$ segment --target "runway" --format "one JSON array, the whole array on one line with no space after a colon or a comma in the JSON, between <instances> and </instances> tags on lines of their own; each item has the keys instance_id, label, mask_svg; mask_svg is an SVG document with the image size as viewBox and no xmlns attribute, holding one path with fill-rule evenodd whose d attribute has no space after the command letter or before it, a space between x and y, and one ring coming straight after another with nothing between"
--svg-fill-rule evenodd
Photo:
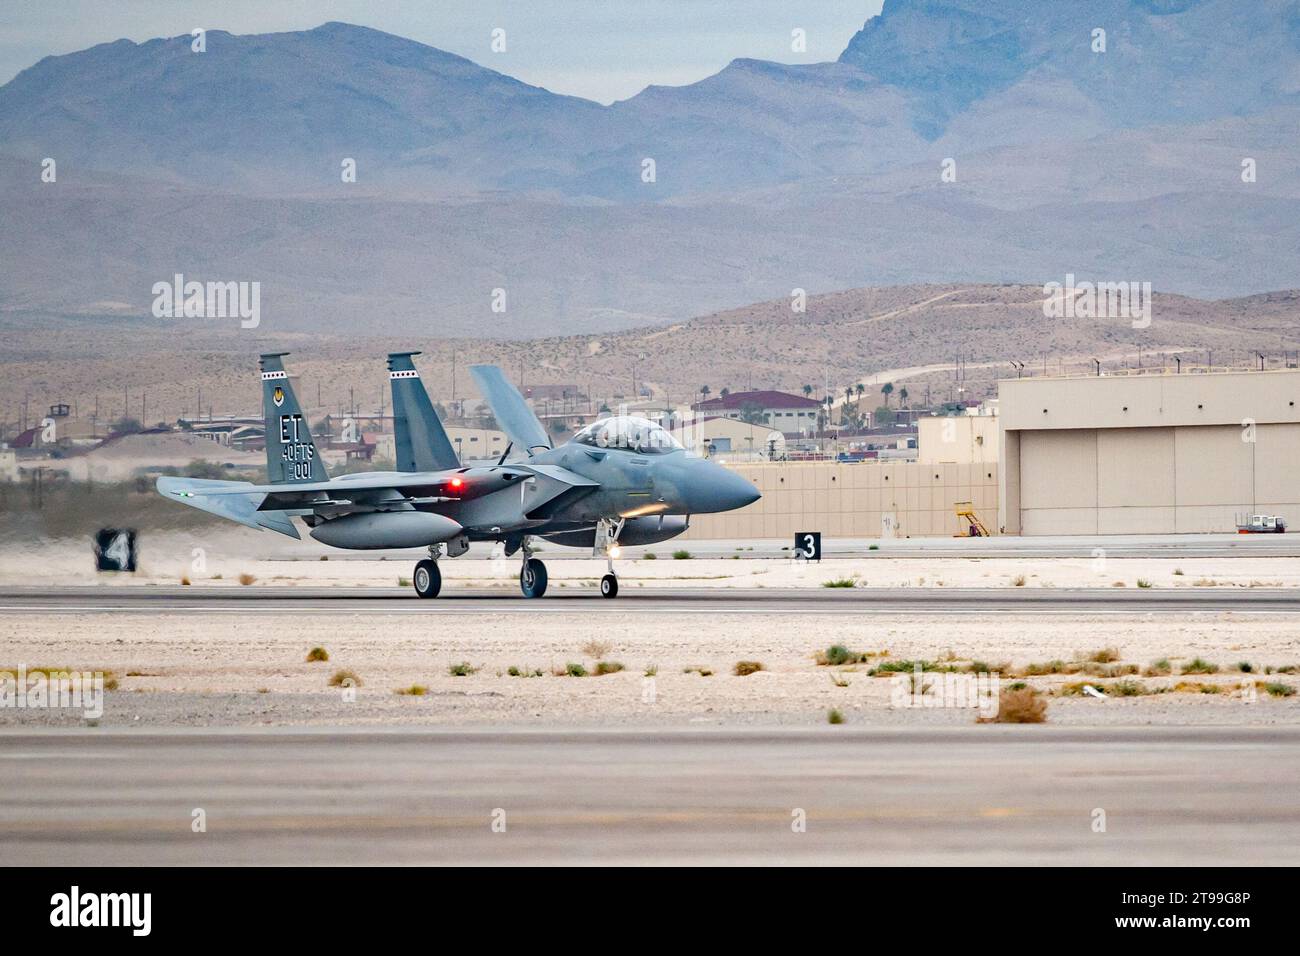
<instances>
[{"instance_id":1,"label":"runway","mask_svg":"<svg viewBox=\"0 0 1300 956\"><path fill-rule=\"evenodd\" d=\"M1083 729L1001 726L871 729L829 726L799 730L472 731L347 729L197 732L91 731L0 731L0 861L3 865L600 863L619 864L945 864L1294 865L1300 862L1300 728L1147 728Z\"/></svg>"},{"instance_id":2,"label":"runway","mask_svg":"<svg viewBox=\"0 0 1300 956\"><path fill-rule=\"evenodd\" d=\"M1066 559L1093 558L1098 550L1113 558L1135 558L1300 557L1300 539L1294 534L1205 534L1188 533L1111 535L951 537L879 538L823 537L823 547L826 558L906 558L929 559L945 557L980 558L1043 558ZM734 558L744 561L787 557L794 540L787 538L724 539L698 539L688 536L666 544L624 547L628 559L681 546L699 558ZM265 560L314 561L319 560L320 546L310 541L276 541L276 550L253 555ZM390 561L413 562L423 556L419 550L391 550L331 554L332 562L369 561L382 557ZM590 549L556 547L545 549L545 561L588 560ZM486 556L491 548L481 543L471 546L471 560Z\"/></svg>"},{"instance_id":3,"label":"runway","mask_svg":"<svg viewBox=\"0 0 1300 956\"><path fill-rule=\"evenodd\" d=\"M436 600L419 600L409 588L201 587L129 587L0 588L0 614L90 613L196 613L259 614L290 611L299 614L331 614L344 611L390 614L459 614L484 612L534 614L581 611L594 614L663 613L861 614L868 613L951 614L1022 612L1057 614L1184 614L1192 612L1229 612L1247 614L1300 614L1300 590L1271 588L1128 589L1108 588L801 588L797 589L625 587L615 600L604 600L595 589L551 590L543 599L525 600L513 586L491 589L446 587Z\"/></svg>"}]
</instances>

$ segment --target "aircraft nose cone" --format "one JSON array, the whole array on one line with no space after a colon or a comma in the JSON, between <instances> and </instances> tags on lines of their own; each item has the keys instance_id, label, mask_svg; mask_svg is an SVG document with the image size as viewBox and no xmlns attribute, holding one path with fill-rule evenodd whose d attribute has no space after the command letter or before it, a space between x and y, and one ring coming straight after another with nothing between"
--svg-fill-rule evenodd
<instances>
[{"instance_id":1,"label":"aircraft nose cone","mask_svg":"<svg viewBox=\"0 0 1300 956\"><path fill-rule=\"evenodd\" d=\"M727 490L732 502L726 510L731 510L744 507L757 501L761 498L761 494L752 482L740 475L733 473L731 477L737 481Z\"/></svg>"},{"instance_id":2,"label":"aircraft nose cone","mask_svg":"<svg viewBox=\"0 0 1300 956\"><path fill-rule=\"evenodd\" d=\"M758 500L762 496L749 479L713 463L701 462L706 466L696 483L695 493L690 496L693 501L692 511L699 513L709 513L729 511L742 508Z\"/></svg>"}]
</instances>

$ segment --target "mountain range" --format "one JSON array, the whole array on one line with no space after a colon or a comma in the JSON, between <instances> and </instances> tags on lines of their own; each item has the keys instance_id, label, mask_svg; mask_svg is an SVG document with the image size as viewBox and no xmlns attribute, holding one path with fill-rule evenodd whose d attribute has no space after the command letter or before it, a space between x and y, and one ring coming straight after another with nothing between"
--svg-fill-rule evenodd
<instances>
[{"instance_id":1,"label":"mountain range","mask_svg":"<svg viewBox=\"0 0 1300 956\"><path fill-rule=\"evenodd\" d=\"M266 321L275 329L343 331L361 322L389 329L517 336L597 331L668 322L764 299L860 286L925 282L1049 282L1065 277L1150 281L1160 290L1218 298L1300 285L1300 5L1292 0L1093 0L888 0L834 62L795 66L744 58L688 87L652 87L611 107L550 92L435 48L361 26L333 23L302 32L238 36L212 29L200 54L187 36L110 43L42 60L0 88L0 182L10 214L0 241L0 309L15 313L147 315L152 284L174 275L261 282ZM39 162L56 159L58 182L42 182ZM507 312L491 312L495 289L507 290ZM339 175L345 158L356 161L356 183Z\"/></svg>"}]
</instances>

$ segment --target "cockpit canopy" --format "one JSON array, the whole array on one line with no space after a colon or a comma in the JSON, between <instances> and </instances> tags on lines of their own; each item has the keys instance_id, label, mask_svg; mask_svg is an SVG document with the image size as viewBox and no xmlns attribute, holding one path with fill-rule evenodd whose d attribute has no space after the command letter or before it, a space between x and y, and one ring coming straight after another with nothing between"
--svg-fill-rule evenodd
<instances>
[{"instance_id":1,"label":"cockpit canopy","mask_svg":"<svg viewBox=\"0 0 1300 956\"><path fill-rule=\"evenodd\" d=\"M664 454L683 449L682 445L663 427L648 420L632 416L615 416L591 423L578 432L573 439L576 443L602 449L623 449L642 454Z\"/></svg>"}]
</instances>

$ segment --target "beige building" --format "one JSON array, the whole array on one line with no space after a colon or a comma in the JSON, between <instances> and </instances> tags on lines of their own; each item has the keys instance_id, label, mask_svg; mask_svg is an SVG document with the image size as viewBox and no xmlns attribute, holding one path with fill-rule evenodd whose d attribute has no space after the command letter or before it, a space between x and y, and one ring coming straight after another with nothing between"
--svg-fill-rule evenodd
<instances>
[{"instance_id":1,"label":"beige building","mask_svg":"<svg viewBox=\"0 0 1300 956\"><path fill-rule=\"evenodd\" d=\"M963 415L959 416L929 416L918 418L918 461L924 463L984 464L997 462L999 453L999 423L995 415Z\"/></svg>"},{"instance_id":2,"label":"beige building","mask_svg":"<svg viewBox=\"0 0 1300 956\"><path fill-rule=\"evenodd\" d=\"M499 458L510 442L504 432L498 430L452 426L446 426L446 432L453 448L457 451L458 457L463 461L467 459Z\"/></svg>"},{"instance_id":3,"label":"beige building","mask_svg":"<svg viewBox=\"0 0 1300 956\"><path fill-rule=\"evenodd\" d=\"M492 458L499 458L510 442L503 432L497 430L454 426L444 426L448 439L462 461ZM375 445L374 458L390 462L396 460L395 437L392 433L380 433L366 436L373 440Z\"/></svg>"},{"instance_id":4,"label":"beige building","mask_svg":"<svg viewBox=\"0 0 1300 956\"><path fill-rule=\"evenodd\" d=\"M820 531L828 537L868 538L932 535L948 536L965 533L964 523L955 516L955 503L969 500L986 525L997 528L998 464L933 464L869 461L858 463L742 463L728 466L756 483L763 496L759 501L737 512L693 516L686 538L711 539L792 538L798 531Z\"/></svg>"},{"instance_id":5,"label":"beige building","mask_svg":"<svg viewBox=\"0 0 1300 956\"><path fill-rule=\"evenodd\" d=\"M769 444L778 456L785 452L785 435L765 424L753 424L731 418L715 417L684 422L671 430L672 435L687 449L703 456L711 446L713 457L724 460L769 459Z\"/></svg>"},{"instance_id":6,"label":"beige building","mask_svg":"<svg viewBox=\"0 0 1300 956\"><path fill-rule=\"evenodd\" d=\"M1263 372L1166 373L1007 380L1000 383L1001 466L1000 511L1005 532L1030 535L1195 532L1231 532L1239 516L1251 513L1283 515L1295 526L1300 519L1300 370Z\"/></svg>"}]
</instances>

